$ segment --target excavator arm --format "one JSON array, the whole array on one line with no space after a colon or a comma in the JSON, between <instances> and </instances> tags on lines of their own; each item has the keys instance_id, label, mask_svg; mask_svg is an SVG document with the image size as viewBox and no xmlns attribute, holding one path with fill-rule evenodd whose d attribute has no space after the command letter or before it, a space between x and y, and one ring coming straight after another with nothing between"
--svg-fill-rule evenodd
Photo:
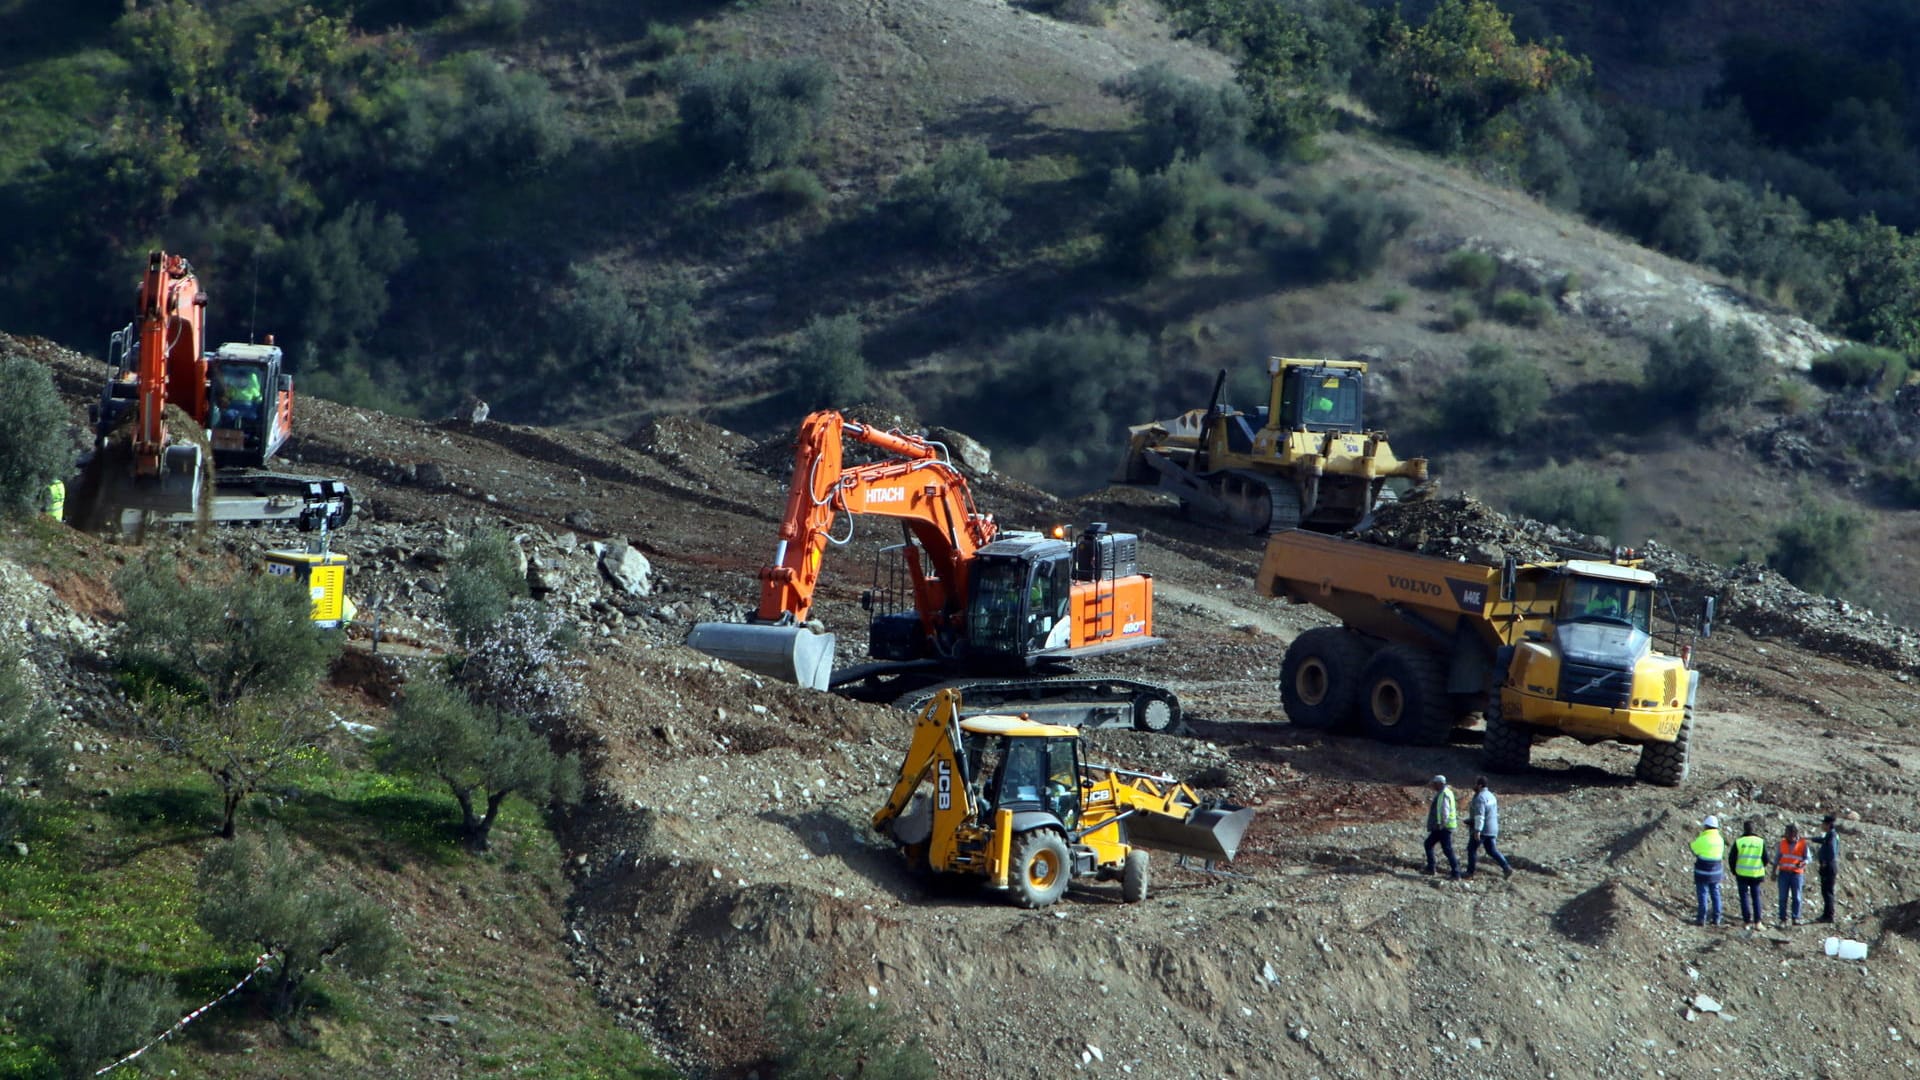
<instances>
[{"instance_id":1,"label":"excavator arm","mask_svg":"<svg viewBox=\"0 0 1920 1080\"><path fill-rule=\"evenodd\" d=\"M170 438L164 411L169 404L178 404L190 418L204 412L204 401L191 401L195 392L204 400L204 321L205 295L199 292L197 280L185 257L153 251L137 297L137 399L132 443L135 475L143 477L161 476Z\"/></svg>"},{"instance_id":2,"label":"excavator arm","mask_svg":"<svg viewBox=\"0 0 1920 1080\"><path fill-rule=\"evenodd\" d=\"M941 445L896 431L880 431L827 410L813 413L803 421L796 444L793 477L773 559L759 574L762 586L756 621L780 624L805 623L810 614L825 549L834 542L833 526L840 513L887 517L902 520L926 554L926 561L912 563L917 608L926 622L956 613L964 604L967 568L976 550L992 540L997 530L992 518L976 511L966 479L946 460ZM892 456L874 463L847 466L842 458L846 439L872 446Z\"/></svg>"},{"instance_id":3,"label":"excavator arm","mask_svg":"<svg viewBox=\"0 0 1920 1080\"><path fill-rule=\"evenodd\" d=\"M750 624L698 623L687 640L690 646L761 673L816 689L827 689L831 677L834 637L807 629L826 547L847 542L854 514L899 519L919 545L905 554L917 612L924 632L934 638L963 630L969 570L976 552L998 534L993 518L976 510L966 479L948 460L941 444L896 431L880 431L824 409L804 419L796 441L793 477L772 560L760 571L761 600ZM848 466L843 458L847 439L873 447L886 455L874 462ZM849 517L847 536L835 536L834 527L842 513Z\"/></svg>"}]
</instances>

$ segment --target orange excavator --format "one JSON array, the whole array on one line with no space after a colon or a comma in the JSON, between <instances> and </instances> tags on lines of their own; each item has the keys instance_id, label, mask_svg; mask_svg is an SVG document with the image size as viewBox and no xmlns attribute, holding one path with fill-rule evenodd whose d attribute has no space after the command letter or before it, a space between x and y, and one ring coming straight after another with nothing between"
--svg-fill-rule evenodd
<instances>
[{"instance_id":1,"label":"orange excavator","mask_svg":"<svg viewBox=\"0 0 1920 1080\"><path fill-rule=\"evenodd\" d=\"M290 435L293 415L292 377L282 373L283 352L269 338L266 344L226 343L207 353L204 322L207 297L184 256L152 252L136 298L136 320L110 337L108 361L112 369L99 401L91 407L97 447L82 503L84 524L125 526L130 515L141 522L284 523L306 530L339 528L351 515L352 497L344 482L269 472L265 468Z\"/></svg>"},{"instance_id":2,"label":"orange excavator","mask_svg":"<svg viewBox=\"0 0 1920 1080\"><path fill-rule=\"evenodd\" d=\"M695 649L785 681L917 709L944 687L961 688L970 707L1044 716L1049 722L1168 731L1180 725L1179 700L1166 688L1126 678L1075 675L1072 661L1161 644L1152 631L1152 579L1137 568L1138 539L1096 524L1074 538L1063 526L1049 534L1004 530L976 508L966 478L950 463L944 444L895 430L881 431L828 410L808 415L798 433L792 482L772 561L760 570L760 605L749 623L698 623L687 641ZM905 542L886 549L878 581L860 600L870 614L868 652L872 662L834 669L835 637L811 620L825 549L849 542L855 519L864 515L895 519L903 526ZM842 458L848 439L878 451L877 460L853 465Z\"/></svg>"}]
</instances>

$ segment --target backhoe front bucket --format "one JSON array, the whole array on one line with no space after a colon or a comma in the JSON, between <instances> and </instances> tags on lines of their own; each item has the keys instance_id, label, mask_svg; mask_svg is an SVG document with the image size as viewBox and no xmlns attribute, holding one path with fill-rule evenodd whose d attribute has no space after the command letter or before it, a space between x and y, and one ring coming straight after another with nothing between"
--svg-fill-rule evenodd
<instances>
[{"instance_id":1,"label":"backhoe front bucket","mask_svg":"<svg viewBox=\"0 0 1920 1080\"><path fill-rule=\"evenodd\" d=\"M816 690L827 690L833 666L835 637L832 633L818 633L803 627L714 622L697 623L685 641L689 647L763 675Z\"/></svg>"},{"instance_id":2,"label":"backhoe front bucket","mask_svg":"<svg viewBox=\"0 0 1920 1080\"><path fill-rule=\"evenodd\" d=\"M1222 806L1197 808L1183 821L1152 813L1136 813L1125 819L1128 843L1140 847L1219 862L1232 861L1254 815L1252 808Z\"/></svg>"}]
</instances>

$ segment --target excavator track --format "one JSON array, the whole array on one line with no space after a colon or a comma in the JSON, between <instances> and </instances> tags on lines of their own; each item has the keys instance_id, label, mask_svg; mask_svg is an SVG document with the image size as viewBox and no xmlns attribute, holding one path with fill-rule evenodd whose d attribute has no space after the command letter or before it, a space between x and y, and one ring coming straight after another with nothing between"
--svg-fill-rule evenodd
<instances>
[{"instance_id":1,"label":"excavator track","mask_svg":"<svg viewBox=\"0 0 1920 1080\"><path fill-rule=\"evenodd\" d=\"M1178 698L1165 687L1134 680L1104 677L1047 677L1020 679L958 679L924 685L893 698L894 706L915 713L943 689L959 690L969 714L996 711L1023 713L1038 721L1087 728L1124 728L1170 734L1183 734L1186 730Z\"/></svg>"},{"instance_id":2,"label":"excavator track","mask_svg":"<svg viewBox=\"0 0 1920 1080\"><path fill-rule=\"evenodd\" d=\"M302 531L337 530L351 518L354 499L345 481L257 470L221 471L214 476L210 501L193 512L126 511L121 523L124 532L158 525L242 525L293 526Z\"/></svg>"}]
</instances>

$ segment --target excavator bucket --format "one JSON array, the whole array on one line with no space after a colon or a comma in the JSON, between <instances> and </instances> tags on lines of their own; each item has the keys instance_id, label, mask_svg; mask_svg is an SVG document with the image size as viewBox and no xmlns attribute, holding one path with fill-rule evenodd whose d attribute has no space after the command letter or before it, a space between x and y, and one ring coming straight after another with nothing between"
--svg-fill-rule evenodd
<instances>
[{"instance_id":1,"label":"excavator bucket","mask_svg":"<svg viewBox=\"0 0 1920 1080\"><path fill-rule=\"evenodd\" d=\"M1183 821L1154 814L1136 814L1126 818L1127 842L1135 846L1219 862L1232 861L1253 817L1253 810L1244 806L1198 807Z\"/></svg>"},{"instance_id":2,"label":"excavator bucket","mask_svg":"<svg viewBox=\"0 0 1920 1080\"><path fill-rule=\"evenodd\" d=\"M697 623L685 641L688 646L708 655L731 662L760 674L816 690L828 689L833 666L835 637L832 633L818 633L804 627L714 622Z\"/></svg>"}]
</instances>

